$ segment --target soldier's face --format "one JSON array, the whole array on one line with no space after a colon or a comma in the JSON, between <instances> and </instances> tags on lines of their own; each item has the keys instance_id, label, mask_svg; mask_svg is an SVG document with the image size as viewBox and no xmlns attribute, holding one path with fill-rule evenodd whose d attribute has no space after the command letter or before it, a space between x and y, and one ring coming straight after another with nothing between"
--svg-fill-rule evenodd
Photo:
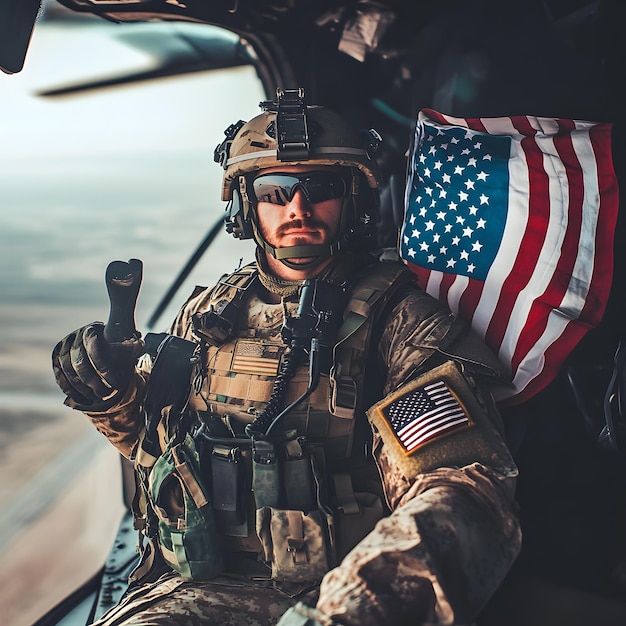
<instances>
[{"instance_id":1,"label":"soldier's face","mask_svg":"<svg viewBox=\"0 0 626 626\"><path fill-rule=\"evenodd\" d=\"M317 202L310 201L301 189L297 189L290 201L287 196L281 200L284 204L262 201L257 201L257 216L259 228L265 240L275 248L279 248L317 244L324 244L333 240L338 231L343 197L332 198ZM272 270L278 275L287 278L307 278L304 273L315 275L328 263L320 264L311 272L295 270L295 275L291 272L280 262L273 263L274 259L268 255L268 261ZM302 173L324 170L319 166L301 166L264 169L262 174L279 173ZM306 264L310 258L294 258L289 261L295 264Z\"/></svg>"}]
</instances>

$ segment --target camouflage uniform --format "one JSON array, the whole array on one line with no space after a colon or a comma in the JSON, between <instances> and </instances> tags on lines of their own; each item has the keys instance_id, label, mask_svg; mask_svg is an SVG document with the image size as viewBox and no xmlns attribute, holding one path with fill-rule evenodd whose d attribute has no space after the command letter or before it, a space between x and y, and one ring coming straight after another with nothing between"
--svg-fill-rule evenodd
<instances>
[{"instance_id":1,"label":"camouflage uniform","mask_svg":"<svg viewBox=\"0 0 626 626\"><path fill-rule=\"evenodd\" d=\"M351 432L352 449L343 445L326 449L329 475L339 468L350 475L354 494L368 493L368 499L360 499L359 508L368 501L379 513L365 520L357 533L351 528L339 551L339 563L327 572L320 586L312 584L295 587L270 580L269 570L234 567L210 582L190 582L173 573L139 587L97 624L273 624L297 598L318 607L320 620L329 618L338 623L363 626L389 624L470 624L500 583L520 550L520 532L513 505L514 482L517 471L502 439L500 421L487 388L504 380L498 362L468 328L409 280L397 292L396 297L369 314L378 320L367 330L373 343L367 347L369 377L364 375L365 363L354 363L360 397L367 397L367 406L358 401L356 413L350 421L359 426ZM400 400L408 386L453 363L459 365L465 390L454 389L473 418L467 428L453 429L407 453L381 418L389 404ZM205 361L209 372L191 402L196 408L231 415L237 428L250 418L250 406L261 409L271 390L272 375L228 373L229 366L237 349L232 341L225 347L210 349ZM93 423L126 457L134 458L142 433L141 407L151 364L143 364L119 404L103 412L86 411ZM284 313L293 314L297 298L285 296L280 304L267 304L260 288L247 298L237 339L280 343L279 332ZM324 446L324 437L335 432L332 419L323 433L314 426L324 417L321 406L328 406L329 378L323 376L317 391L284 421ZM186 303L170 332L192 339L191 316L208 308L214 290L200 290ZM248 537L226 538L231 552L262 553L253 531ZM246 400L246 392L211 388L217 383L240 378L248 381L243 387L254 390L255 400ZM374 439L362 435L366 409L378 402L380 411L368 410ZM341 521L341 508L336 500L330 506ZM297 386L306 373L302 370L291 385ZM375 264L368 272L377 273L380 264Z\"/></svg>"},{"instance_id":2,"label":"camouflage uniform","mask_svg":"<svg viewBox=\"0 0 626 626\"><path fill-rule=\"evenodd\" d=\"M243 581L233 578L219 577L212 581L186 581L176 574L164 574L155 583L147 583L127 596L95 624L113 626L119 624L139 626L161 626L175 624L190 626L202 625L239 626L265 626L278 621L281 616L293 603L293 599L275 590L269 583ZM312 602L314 597L309 593Z\"/></svg>"}]
</instances>

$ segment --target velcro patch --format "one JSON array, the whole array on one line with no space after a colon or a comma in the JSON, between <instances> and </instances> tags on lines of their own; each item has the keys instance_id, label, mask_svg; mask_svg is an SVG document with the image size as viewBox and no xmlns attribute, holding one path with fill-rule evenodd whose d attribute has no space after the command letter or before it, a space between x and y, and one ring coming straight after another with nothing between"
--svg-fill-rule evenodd
<instances>
[{"instance_id":1,"label":"velcro patch","mask_svg":"<svg viewBox=\"0 0 626 626\"><path fill-rule=\"evenodd\" d=\"M276 376L278 373L282 352L281 347L275 344L266 344L258 341L241 339L236 342L231 367L231 371L238 373L256 374L270 376Z\"/></svg>"},{"instance_id":2,"label":"velcro patch","mask_svg":"<svg viewBox=\"0 0 626 626\"><path fill-rule=\"evenodd\" d=\"M378 463L384 457L383 469L393 465L406 477L410 478L439 467L460 467L477 462L488 466L508 476L516 475L517 470L500 432L501 424L499 415L495 412L491 414L477 396L473 387L454 362L448 361L432 369L383 398L367 411L368 419L375 433L374 455Z\"/></svg>"},{"instance_id":3,"label":"velcro patch","mask_svg":"<svg viewBox=\"0 0 626 626\"><path fill-rule=\"evenodd\" d=\"M472 424L470 417L465 409L443 379L439 379L417 388L409 389L405 388L402 395L389 398L387 402L379 405L378 408L390 424L395 435L406 453L409 454L422 445L428 442L460 428L464 428Z\"/></svg>"}]
</instances>

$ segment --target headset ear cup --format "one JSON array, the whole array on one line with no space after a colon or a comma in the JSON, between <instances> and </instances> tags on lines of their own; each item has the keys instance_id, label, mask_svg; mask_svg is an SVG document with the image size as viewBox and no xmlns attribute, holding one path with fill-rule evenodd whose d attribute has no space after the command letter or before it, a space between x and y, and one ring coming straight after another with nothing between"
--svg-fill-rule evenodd
<instances>
[{"instance_id":1,"label":"headset ear cup","mask_svg":"<svg viewBox=\"0 0 626 626\"><path fill-rule=\"evenodd\" d=\"M247 217L248 211L245 210L244 201L238 189L233 187L232 194L232 198L226 208L226 216L224 220L226 231L238 239L251 239L253 236L253 232L249 217Z\"/></svg>"}]
</instances>

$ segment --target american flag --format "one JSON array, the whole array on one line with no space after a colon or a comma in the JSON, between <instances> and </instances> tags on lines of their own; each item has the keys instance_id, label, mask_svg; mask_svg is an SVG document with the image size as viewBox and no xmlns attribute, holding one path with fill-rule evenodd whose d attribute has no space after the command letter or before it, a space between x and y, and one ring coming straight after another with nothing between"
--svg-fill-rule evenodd
<instances>
[{"instance_id":1,"label":"american flag","mask_svg":"<svg viewBox=\"0 0 626 626\"><path fill-rule=\"evenodd\" d=\"M600 322L608 299L613 269L613 235L618 209L618 188L611 157L611 124L525 116L471 119L452 118L425 108L419 115L411 154L405 201L405 219L400 238L400 253L428 293L447 303L452 311L465 318L510 369L514 388L504 390L497 399L521 402L544 388L556 375L562 363L587 330Z\"/></svg>"},{"instance_id":2,"label":"american flag","mask_svg":"<svg viewBox=\"0 0 626 626\"><path fill-rule=\"evenodd\" d=\"M437 381L417 389L397 398L382 410L391 426L407 453L430 440L458 427L469 425L469 420L464 410L443 381Z\"/></svg>"},{"instance_id":3,"label":"american flag","mask_svg":"<svg viewBox=\"0 0 626 626\"><path fill-rule=\"evenodd\" d=\"M281 352L278 346L267 344L263 344L253 340L240 339L236 343L232 359L231 368L233 372L274 376L278 374L281 356Z\"/></svg>"}]
</instances>

